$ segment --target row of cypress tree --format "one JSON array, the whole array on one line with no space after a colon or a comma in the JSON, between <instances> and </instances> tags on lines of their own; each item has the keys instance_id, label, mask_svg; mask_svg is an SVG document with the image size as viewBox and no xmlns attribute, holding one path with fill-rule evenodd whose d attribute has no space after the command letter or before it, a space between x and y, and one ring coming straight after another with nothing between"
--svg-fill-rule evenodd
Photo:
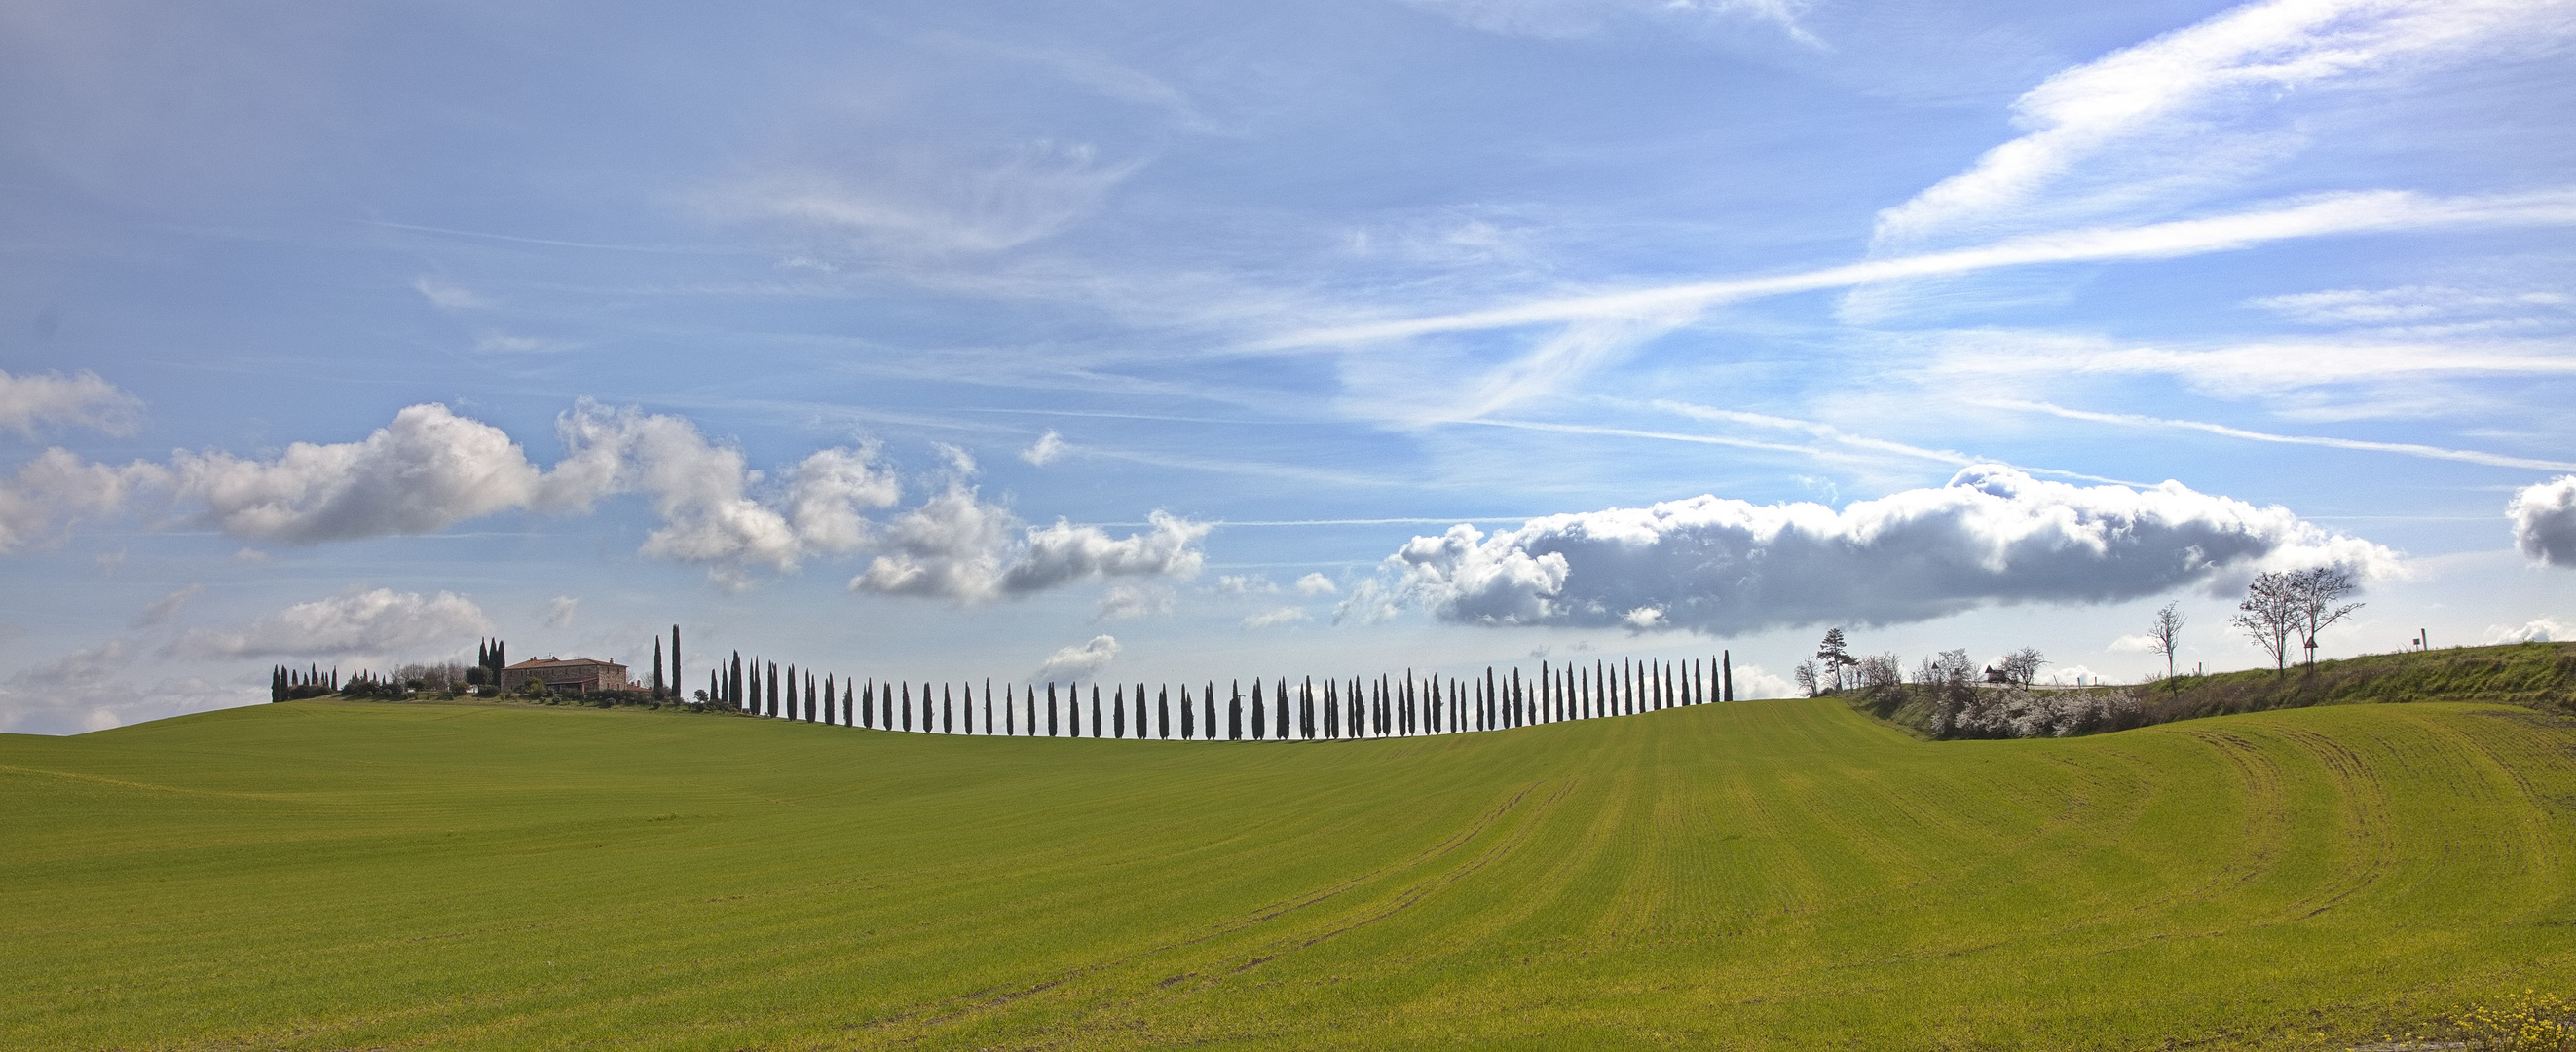
<instances>
[{"instance_id":1,"label":"row of cypress tree","mask_svg":"<svg viewBox=\"0 0 2576 1052\"><path fill-rule=\"evenodd\" d=\"M990 679L983 682L980 707L975 684L923 682L916 702L912 681L864 682L744 657L737 651L710 674L699 704L718 711L871 729L984 735L1203 740L1332 740L1455 733L1634 714L1674 707L1735 700L1729 653L1683 662L1636 661L1544 664L1532 676L1488 668L1481 678L1390 676L1298 681L1253 679L1248 698L1240 680L1230 685L1220 721L1218 691L1210 680L1193 700L1190 687L1157 686L1090 683L1087 736L1081 683L1045 683L1042 706L1038 686L1005 684L998 698Z\"/></svg>"}]
</instances>

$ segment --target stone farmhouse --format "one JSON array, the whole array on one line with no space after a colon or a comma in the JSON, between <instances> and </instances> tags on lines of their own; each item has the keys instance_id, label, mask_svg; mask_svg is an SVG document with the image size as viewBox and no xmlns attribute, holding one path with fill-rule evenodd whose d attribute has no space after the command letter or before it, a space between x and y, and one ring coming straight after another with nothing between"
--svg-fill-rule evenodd
<instances>
[{"instance_id":1,"label":"stone farmhouse","mask_svg":"<svg viewBox=\"0 0 2576 1052\"><path fill-rule=\"evenodd\" d=\"M632 690L626 666L612 662L585 658L562 659L547 657L528 660L506 666L502 671L500 687L504 692L513 691L532 681L541 683L556 692L580 694L603 690Z\"/></svg>"}]
</instances>

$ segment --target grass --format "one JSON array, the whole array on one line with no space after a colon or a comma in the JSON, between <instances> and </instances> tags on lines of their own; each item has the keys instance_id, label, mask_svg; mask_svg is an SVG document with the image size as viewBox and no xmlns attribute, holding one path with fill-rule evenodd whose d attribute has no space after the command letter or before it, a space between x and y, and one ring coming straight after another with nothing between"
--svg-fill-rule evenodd
<instances>
[{"instance_id":1,"label":"grass","mask_svg":"<svg viewBox=\"0 0 2576 1052\"><path fill-rule=\"evenodd\" d=\"M1448 738L1328 744L1155 743L937 737L653 711L312 701L211 713L65 739L0 735L0 1048L1112 1048L1180 1044L1247 1047L2194 1048L2345 1046L2576 973L2576 719L2489 705L2338 706L2233 716L2069 740L1932 743L1819 699L1739 703Z\"/></svg>"},{"instance_id":2,"label":"grass","mask_svg":"<svg viewBox=\"0 0 2576 1052\"><path fill-rule=\"evenodd\" d=\"M2284 671L2257 669L2203 676L2186 675L2154 684L2140 693L2153 722L2216 715L2330 704L2414 702L2427 699L2494 702L2576 714L2576 643L2532 642L2369 655L2292 667Z\"/></svg>"}]
</instances>

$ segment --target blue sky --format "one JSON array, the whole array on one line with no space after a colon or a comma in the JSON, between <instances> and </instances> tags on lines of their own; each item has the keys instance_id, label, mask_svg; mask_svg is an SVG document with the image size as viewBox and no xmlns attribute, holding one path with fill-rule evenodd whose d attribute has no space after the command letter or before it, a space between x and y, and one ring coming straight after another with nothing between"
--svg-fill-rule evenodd
<instances>
[{"instance_id":1,"label":"blue sky","mask_svg":"<svg viewBox=\"0 0 2576 1052\"><path fill-rule=\"evenodd\" d=\"M2045 650L2058 674L2135 679L2162 665L2135 640L2157 605L2183 603L2185 660L2228 669L2268 662L2223 623L2254 571L2335 562L2365 579L2367 608L2320 640L2326 655L2570 633L2576 615L2576 381L2576 6L2565 3L1992 4L1392 0L1311 4L443 5L9 4L0 33L0 730L61 734L262 699L270 663L364 666L461 656L495 633L514 651L648 660L654 631L679 622L696 658L736 649L860 677L1194 680L1732 651L1750 693L1770 692L1830 625L1868 652Z\"/></svg>"}]
</instances>

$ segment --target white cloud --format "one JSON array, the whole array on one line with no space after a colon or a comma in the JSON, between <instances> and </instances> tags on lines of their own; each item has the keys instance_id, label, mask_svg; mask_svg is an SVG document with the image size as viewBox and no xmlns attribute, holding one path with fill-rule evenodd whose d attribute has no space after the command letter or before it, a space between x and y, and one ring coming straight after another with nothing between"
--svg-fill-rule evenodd
<instances>
[{"instance_id":1,"label":"white cloud","mask_svg":"<svg viewBox=\"0 0 2576 1052\"><path fill-rule=\"evenodd\" d=\"M1176 594L1169 587L1120 584L1108 588L1095 607L1095 620L1123 620L1171 614L1175 606Z\"/></svg>"},{"instance_id":2,"label":"white cloud","mask_svg":"<svg viewBox=\"0 0 2576 1052\"><path fill-rule=\"evenodd\" d=\"M1230 596L1276 594L1281 590L1276 583L1261 575L1225 575L1218 578L1215 588L1217 594Z\"/></svg>"},{"instance_id":3,"label":"white cloud","mask_svg":"<svg viewBox=\"0 0 2576 1052\"><path fill-rule=\"evenodd\" d=\"M2576 628L2545 616L2534 619L2519 627L2490 626L2486 638L2486 643L2495 644L2530 642L2564 642L2576 639Z\"/></svg>"},{"instance_id":4,"label":"white cloud","mask_svg":"<svg viewBox=\"0 0 2576 1052\"><path fill-rule=\"evenodd\" d=\"M120 513L140 493L165 488L173 481L170 472L158 466L139 462L122 467L87 462L62 448L50 448L19 468L15 476L0 482L0 554L57 542L73 522L103 518Z\"/></svg>"},{"instance_id":5,"label":"white cloud","mask_svg":"<svg viewBox=\"0 0 2576 1052\"><path fill-rule=\"evenodd\" d=\"M2374 290L2348 289L2267 297L2248 301L2248 305L2274 311L2294 320L2317 325L2345 325L2379 327L2420 325L2429 322L2508 315L2546 313L2562 314L2576 304L2576 298L2551 292L2486 293L2436 286L2409 286Z\"/></svg>"},{"instance_id":6,"label":"white cloud","mask_svg":"<svg viewBox=\"0 0 2576 1052\"><path fill-rule=\"evenodd\" d=\"M40 425L69 425L89 428L115 435L131 434L142 406L140 400L110 384L94 372L85 370L66 376L59 373L15 376L0 370L0 429L13 430L32 441Z\"/></svg>"},{"instance_id":7,"label":"white cloud","mask_svg":"<svg viewBox=\"0 0 2576 1052\"><path fill-rule=\"evenodd\" d=\"M1335 594L1338 590L1334 582L1319 572L1310 572L1297 579L1294 584L1295 591L1302 596L1315 596Z\"/></svg>"},{"instance_id":8,"label":"white cloud","mask_svg":"<svg viewBox=\"0 0 2576 1052\"><path fill-rule=\"evenodd\" d=\"M2506 507L2518 550L2532 560L2548 565L2576 568L2576 474L2521 488Z\"/></svg>"},{"instance_id":9,"label":"white cloud","mask_svg":"<svg viewBox=\"0 0 2576 1052\"><path fill-rule=\"evenodd\" d=\"M1198 543L1212 527L1157 511L1149 514L1150 530L1116 539L1097 526L1074 526L1062 519L1047 527L1023 527L1006 509L981 502L974 489L960 482L888 525L880 547L889 549L849 584L853 591L949 598L966 604L1025 594L1092 577L1194 576L1205 561Z\"/></svg>"},{"instance_id":10,"label":"white cloud","mask_svg":"<svg viewBox=\"0 0 2576 1052\"><path fill-rule=\"evenodd\" d=\"M75 734L107 729L141 721L266 701L265 691L243 685L219 685L193 676L146 682L124 677L137 653L131 641L118 639L69 654L51 663L21 670L0 683L0 733Z\"/></svg>"},{"instance_id":11,"label":"white cloud","mask_svg":"<svg viewBox=\"0 0 2576 1052\"><path fill-rule=\"evenodd\" d=\"M1968 248L1880 258L1782 275L1726 279L1537 301L1511 306L1407 319L1368 322L1295 332L1250 344L1248 349L1267 350L1367 343L1445 333L1481 331L1601 319L1669 317L1674 311L1829 289L2042 264L2166 258L2239 250L2277 241L2334 235L2491 226L2562 226L2576 224L2576 192L2562 189L2522 194L2441 198L2401 190L2328 194L2232 214L2131 226L2098 226L2011 237Z\"/></svg>"},{"instance_id":12,"label":"white cloud","mask_svg":"<svg viewBox=\"0 0 2576 1052\"><path fill-rule=\"evenodd\" d=\"M1242 630L1253 631L1284 625L1311 621L1311 616L1306 610L1297 607L1281 607L1247 616L1241 620Z\"/></svg>"},{"instance_id":13,"label":"white cloud","mask_svg":"<svg viewBox=\"0 0 2576 1052\"><path fill-rule=\"evenodd\" d=\"M139 627L159 626L166 623L176 616L187 603L205 590L203 584L190 584L166 595L146 605L134 622Z\"/></svg>"},{"instance_id":14,"label":"white cloud","mask_svg":"<svg viewBox=\"0 0 2576 1052\"><path fill-rule=\"evenodd\" d=\"M1116 657L1122 648L1114 637L1103 633L1083 643L1061 648L1052 653L1040 666L1036 674L1042 678L1062 677L1081 678L1092 675Z\"/></svg>"},{"instance_id":15,"label":"white cloud","mask_svg":"<svg viewBox=\"0 0 2576 1052\"><path fill-rule=\"evenodd\" d=\"M568 596L557 596L547 602L540 616L541 623L551 629L563 629L569 627L576 613L580 599Z\"/></svg>"},{"instance_id":16,"label":"white cloud","mask_svg":"<svg viewBox=\"0 0 2576 1052\"><path fill-rule=\"evenodd\" d=\"M1840 511L1812 502L1763 506L1706 496L1631 509L1553 516L1489 537L1467 524L1405 544L1387 563L1396 593L1444 620L1495 625L1643 626L1631 619L1652 610L1651 624L1721 634L1824 623L1890 624L1925 620L1997 602L2095 603L2152 595L2255 569L2333 563L2355 568L2367 579L2402 572L2398 554L2376 544L2323 530L2287 511L2199 493L2172 481L2146 490L2037 481L2011 468L1987 465L1964 469L1947 485L1853 503Z\"/></svg>"},{"instance_id":17,"label":"white cloud","mask_svg":"<svg viewBox=\"0 0 2576 1052\"><path fill-rule=\"evenodd\" d=\"M1069 448L1057 431L1048 428L1034 444L1020 454L1021 459L1032 465L1045 466L1060 458Z\"/></svg>"},{"instance_id":18,"label":"white cloud","mask_svg":"<svg viewBox=\"0 0 2576 1052\"><path fill-rule=\"evenodd\" d=\"M182 636L176 649L201 658L363 656L388 657L451 649L468 639L492 633L493 625L473 602L450 592L430 596L381 588L370 591L351 591L326 599L297 604L234 633L199 628Z\"/></svg>"},{"instance_id":19,"label":"white cloud","mask_svg":"<svg viewBox=\"0 0 2576 1052\"><path fill-rule=\"evenodd\" d=\"M2202 393L2225 397L2274 394L2324 386L2363 383L2415 383L2447 377L2516 376L2543 377L2576 375L2576 355L2562 341L2531 339L2454 339L2441 341L2356 335L2256 341L2213 346L2120 345L2090 337L1966 330L1941 336L1932 372L1955 378L2170 375Z\"/></svg>"},{"instance_id":20,"label":"white cloud","mask_svg":"<svg viewBox=\"0 0 2576 1052\"><path fill-rule=\"evenodd\" d=\"M181 496L204 502L207 519L238 538L302 544L380 536L432 533L461 520L525 506L537 495L541 474L506 433L489 424L456 415L443 405L425 403L400 410L392 423L358 442L332 444L294 443L275 461L248 460L220 451L174 453L172 464Z\"/></svg>"},{"instance_id":21,"label":"white cloud","mask_svg":"<svg viewBox=\"0 0 2576 1052\"><path fill-rule=\"evenodd\" d=\"M871 527L860 509L890 506L900 497L900 485L892 472L878 468L876 446L830 448L813 454L788 472L784 489L765 502L750 492L762 475L749 469L742 451L709 443L693 422L676 416L645 414L631 407L612 409L584 400L558 419L558 429L569 452L546 478L537 506L556 511L585 510L602 496L625 493L645 494L665 524L648 536L641 550L647 555L707 565L720 580L738 584L752 566L791 572L810 554L848 554L870 543Z\"/></svg>"},{"instance_id":22,"label":"white cloud","mask_svg":"<svg viewBox=\"0 0 2576 1052\"><path fill-rule=\"evenodd\" d=\"M2160 653L2161 642L2154 636L2142 634L2131 634L2117 637L2108 644L2105 649L2114 653Z\"/></svg>"},{"instance_id":23,"label":"white cloud","mask_svg":"<svg viewBox=\"0 0 2576 1052\"><path fill-rule=\"evenodd\" d=\"M1336 625L1351 623L1371 625L1385 622L1400 614L1406 596L1396 588L1391 588L1374 577L1358 582L1335 608L1332 621Z\"/></svg>"},{"instance_id":24,"label":"white cloud","mask_svg":"<svg viewBox=\"0 0 2576 1052\"><path fill-rule=\"evenodd\" d=\"M2192 430L2252 441L2391 453L2432 459L2541 470L2576 470L2576 462L2519 457L2409 443L2391 443L2318 436L2287 435L2249 430L2207 422L2156 418L2138 415L2102 413L2068 409L2045 403L1989 400L1976 403L1989 408L2036 412L2064 418L2124 425Z\"/></svg>"},{"instance_id":25,"label":"white cloud","mask_svg":"<svg viewBox=\"0 0 2576 1052\"><path fill-rule=\"evenodd\" d=\"M732 211L848 238L859 249L910 255L956 256L999 253L1049 237L1095 212L1116 186L1142 167L1143 162L1107 163L1090 144L1034 140L981 157L924 146L896 147L878 152L868 164L833 168L820 165L791 166L742 185L733 196Z\"/></svg>"},{"instance_id":26,"label":"white cloud","mask_svg":"<svg viewBox=\"0 0 2576 1052\"><path fill-rule=\"evenodd\" d=\"M461 310L483 308L491 305L488 299L454 283L433 275L422 275L415 278L413 288L433 305L444 310Z\"/></svg>"},{"instance_id":27,"label":"white cloud","mask_svg":"<svg viewBox=\"0 0 2576 1052\"><path fill-rule=\"evenodd\" d=\"M2565 34L2568 21L2550 5L2504 0L2268 0L2231 9L2211 19L2054 75L2015 101L2015 120L2029 132L1986 153L1969 169L1880 214L1876 233L1882 243L1913 241L1939 233L2028 219L2062 223L2078 216L2180 195L2237 177L2296 149L2299 137L2213 116L2233 103L2248 110L2274 106L2285 94L2332 85L2404 66L2478 57L2495 43Z\"/></svg>"},{"instance_id":28,"label":"white cloud","mask_svg":"<svg viewBox=\"0 0 2576 1052\"><path fill-rule=\"evenodd\" d=\"M1758 665L1749 663L1734 663L1732 669L1736 700L1752 700L1793 697L1798 693L1793 682L1786 677L1772 674Z\"/></svg>"}]
</instances>

